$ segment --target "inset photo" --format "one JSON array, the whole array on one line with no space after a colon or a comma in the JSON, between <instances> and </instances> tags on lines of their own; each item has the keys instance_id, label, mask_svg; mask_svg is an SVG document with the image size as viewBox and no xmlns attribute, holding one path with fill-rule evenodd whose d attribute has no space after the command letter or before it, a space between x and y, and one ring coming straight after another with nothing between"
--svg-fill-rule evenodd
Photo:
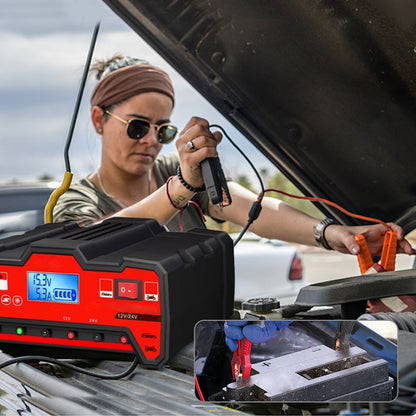
<instances>
[{"instance_id":1,"label":"inset photo","mask_svg":"<svg viewBox=\"0 0 416 416\"><path fill-rule=\"evenodd\" d=\"M330 320L326 321L309 320L253 321L233 320L229 321L201 321L195 327L195 389L197 397L202 401L271 402L383 402L393 400L397 394L397 326L391 321Z\"/></svg>"}]
</instances>

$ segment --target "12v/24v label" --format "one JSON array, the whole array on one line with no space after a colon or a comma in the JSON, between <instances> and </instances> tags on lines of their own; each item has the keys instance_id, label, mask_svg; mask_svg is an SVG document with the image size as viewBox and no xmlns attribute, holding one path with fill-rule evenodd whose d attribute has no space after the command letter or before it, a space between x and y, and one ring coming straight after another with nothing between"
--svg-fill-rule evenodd
<instances>
[{"instance_id":1,"label":"12v/24v label","mask_svg":"<svg viewBox=\"0 0 416 416\"><path fill-rule=\"evenodd\" d=\"M161 316L159 315L143 314L133 313L123 312L119 312L115 315L114 319L135 320L140 320L145 321L160 322L161 320Z\"/></svg>"}]
</instances>

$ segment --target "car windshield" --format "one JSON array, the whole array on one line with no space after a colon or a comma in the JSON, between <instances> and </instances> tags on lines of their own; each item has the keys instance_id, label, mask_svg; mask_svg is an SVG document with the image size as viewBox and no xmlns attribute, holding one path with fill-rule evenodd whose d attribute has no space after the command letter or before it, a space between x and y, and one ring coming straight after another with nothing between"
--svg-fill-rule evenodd
<instances>
[{"instance_id":1,"label":"car windshield","mask_svg":"<svg viewBox=\"0 0 416 416\"><path fill-rule=\"evenodd\" d=\"M49 186L27 186L23 187L17 186L7 186L0 188L0 238L4 238L16 234L21 234L34 228L44 222L44 208L52 190Z\"/></svg>"},{"instance_id":2,"label":"car windshield","mask_svg":"<svg viewBox=\"0 0 416 416\"><path fill-rule=\"evenodd\" d=\"M21 234L26 231L31 229L42 223L43 217L42 211L38 210L29 210L25 211L22 211L7 213L0 214L0 238L4 238L16 234Z\"/></svg>"}]
</instances>

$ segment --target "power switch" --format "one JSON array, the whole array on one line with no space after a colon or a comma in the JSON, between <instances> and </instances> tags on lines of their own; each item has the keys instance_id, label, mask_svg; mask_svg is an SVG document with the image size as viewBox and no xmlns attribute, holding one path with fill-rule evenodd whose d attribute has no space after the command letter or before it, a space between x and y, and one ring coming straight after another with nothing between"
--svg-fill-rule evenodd
<instances>
[{"instance_id":1,"label":"power switch","mask_svg":"<svg viewBox=\"0 0 416 416\"><path fill-rule=\"evenodd\" d=\"M142 300L142 281L129 281L116 279L116 298L119 299Z\"/></svg>"}]
</instances>

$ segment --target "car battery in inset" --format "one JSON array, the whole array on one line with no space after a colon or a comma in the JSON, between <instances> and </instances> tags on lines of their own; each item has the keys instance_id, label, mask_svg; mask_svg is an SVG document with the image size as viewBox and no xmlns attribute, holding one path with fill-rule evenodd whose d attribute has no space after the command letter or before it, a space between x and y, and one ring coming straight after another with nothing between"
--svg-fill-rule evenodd
<instances>
[{"instance_id":1,"label":"car battery in inset","mask_svg":"<svg viewBox=\"0 0 416 416\"><path fill-rule=\"evenodd\" d=\"M226 233L203 229L194 229L186 233L168 232L153 219L113 218L96 225L81 228L73 223L47 224L19 236L10 237L0 241L0 349L13 355L38 353L55 357L105 357L130 358L137 353L142 364L155 367L160 366L193 339L193 329L196 322L202 319L223 319L233 314L234 286L233 240Z\"/></svg>"},{"instance_id":2,"label":"car battery in inset","mask_svg":"<svg viewBox=\"0 0 416 416\"><path fill-rule=\"evenodd\" d=\"M228 384L224 389L225 400L246 401L308 402L341 401L387 401L392 400L394 381L389 375L388 364L384 359L370 360L367 356L366 351L358 347L349 348L348 355L340 351L336 351L324 345L319 345L307 349L257 363L252 365L251 376Z\"/></svg>"}]
</instances>

